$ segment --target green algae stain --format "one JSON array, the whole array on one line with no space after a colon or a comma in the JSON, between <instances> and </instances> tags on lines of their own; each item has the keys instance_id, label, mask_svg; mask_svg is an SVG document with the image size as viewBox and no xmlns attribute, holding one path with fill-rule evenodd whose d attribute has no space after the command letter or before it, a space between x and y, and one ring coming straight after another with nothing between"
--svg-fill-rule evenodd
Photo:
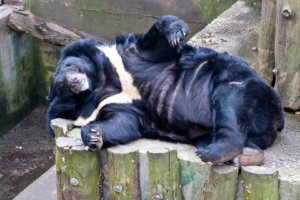
<instances>
[{"instance_id":1,"label":"green algae stain","mask_svg":"<svg viewBox=\"0 0 300 200\"><path fill-rule=\"evenodd\" d=\"M29 36L24 35L11 31L10 34L4 34L0 43L6 44L0 49L0 56L5 57L0 59L0 85L1 83L0 92L0 137L6 133L15 125L21 120L36 106L35 95L33 71L33 65L31 61L32 57L32 44Z\"/></svg>"},{"instance_id":2,"label":"green algae stain","mask_svg":"<svg viewBox=\"0 0 300 200\"><path fill-rule=\"evenodd\" d=\"M194 177L196 174L195 170L190 166L190 162L188 162L180 165L181 171L181 181L182 187L183 187L194 181Z\"/></svg>"},{"instance_id":3,"label":"green algae stain","mask_svg":"<svg viewBox=\"0 0 300 200\"><path fill-rule=\"evenodd\" d=\"M38 101L40 105L47 105L45 98L48 94L49 86L56 68L58 61L59 61L61 48L44 42L35 38L34 39L34 50L36 53L34 57L35 69L34 75L36 83L36 93Z\"/></svg>"}]
</instances>

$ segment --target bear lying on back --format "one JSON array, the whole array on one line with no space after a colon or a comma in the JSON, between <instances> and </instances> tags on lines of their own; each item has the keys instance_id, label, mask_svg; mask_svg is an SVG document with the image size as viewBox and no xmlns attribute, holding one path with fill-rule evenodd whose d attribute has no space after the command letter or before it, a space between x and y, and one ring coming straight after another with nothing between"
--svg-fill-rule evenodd
<instances>
[{"instance_id":1,"label":"bear lying on back","mask_svg":"<svg viewBox=\"0 0 300 200\"><path fill-rule=\"evenodd\" d=\"M242 59L222 53L218 53L208 48L196 48L179 42L186 38L190 30L183 21L174 16L166 15L157 20L145 35L136 34L122 35L117 37L115 42L109 44L95 41L91 39L81 40L72 43L64 48L53 79L51 83L49 95L46 99L51 102L48 112L47 122L50 134L55 135L50 127L50 121L55 118L60 117L74 120L75 126L82 126L81 132L83 141L89 151L97 151L102 148L125 143L141 138L156 138L193 143L199 149L195 152L204 161L209 161L213 163L220 163L232 160L237 165L244 165L261 164L263 160L263 150L270 146L274 142L277 132L282 130L284 126L284 116L280 100L276 92Z\"/></svg>"}]
</instances>

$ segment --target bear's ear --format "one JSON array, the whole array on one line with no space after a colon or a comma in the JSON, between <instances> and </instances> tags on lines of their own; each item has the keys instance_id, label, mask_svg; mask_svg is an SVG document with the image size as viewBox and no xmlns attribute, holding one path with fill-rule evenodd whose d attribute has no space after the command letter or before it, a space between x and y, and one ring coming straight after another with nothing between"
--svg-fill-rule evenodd
<instances>
[{"instance_id":1,"label":"bear's ear","mask_svg":"<svg viewBox=\"0 0 300 200\"><path fill-rule=\"evenodd\" d=\"M48 96L46 96L46 100L47 102L51 102L53 100L52 96L52 92L51 94L50 91Z\"/></svg>"},{"instance_id":2,"label":"bear's ear","mask_svg":"<svg viewBox=\"0 0 300 200\"><path fill-rule=\"evenodd\" d=\"M46 101L49 102L51 102L52 101L54 97L53 86L53 81L52 79L50 86L49 93L47 97L46 96Z\"/></svg>"}]
</instances>

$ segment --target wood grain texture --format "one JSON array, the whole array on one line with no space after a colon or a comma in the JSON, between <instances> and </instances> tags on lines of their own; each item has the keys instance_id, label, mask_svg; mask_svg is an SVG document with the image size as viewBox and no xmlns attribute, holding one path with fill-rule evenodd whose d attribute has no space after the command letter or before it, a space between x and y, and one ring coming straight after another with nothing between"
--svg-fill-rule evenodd
<instances>
[{"instance_id":1,"label":"wood grain texture","mask_svg":"<svg viewBox=\"0 0 300 200\"><path fill-rule=\"evenodd\" d=\"M277 200L279 199L278 188L278 172L276 169L267 167L255 166L248 166L246 167L242 167L242 175L243 185L244 195L244 199L251 200L266 200L264 199L273 200Z\"/></svg>"},{"instance_id":2,"label":"wood grain texture","mask_svg":"<svg viewBox=\"0 0 300 200\"><path fill-rule=\"evenodd\" d=\"M271 85L273 82L274 76L272 72L272 71L275 67L275 56L274 52L275 40L276 25L275 27L276 21L276 0L263 0L262 3L261 20L259 33L258 46L258 50L257 61L255 67L258 73Z\"/></svg>"},{"instance_id":3,"label":"wood grain texture","mask_svg":"<svg viewBox=\"0 0 300 200\"><path fill-rule=\"evenodd\" d=\"M231 166L223 164L224 165L213 165L211 169L210 174L206 182L202 191L201 198L201 200L212 200L235 199L237 187L238 173L238 167Z\"/></svg>"},{"instance_id":4,"label":"wood grain texture","mask_svg":"<svg viewBox=\"0 0 300 200\"><path fill-rule=\"evenodd\" d=\"M139 174L139 165L138 152L136 148L121 145L121 146L112 147L107 149L108 156L108 160L109 190L111 200L140 200ZM119 191L114 188L116 185L121 186L121 191Z\"/></svg>"},{"instance_id":5,"label":"wood grain texture","mask_svg":"<svg viewBox=\"0 0 300 200\"><path fill-rule=\"evenodd\" d=\"M14 11L10 16L8 20L8 25L11 29L31 35L51 44L59 46L65 46L71 42L81 39L88 38L92 38L97 41L108 42L107 40L98 36L75 29L53 21L43 19L38 17L34 15L28 11Z\"/></svg>"},{"instance_id":6,"label":"wood grain texture","mask_svg":"<svg viewBox=\"0 0 300 200\"><path fill-rule=\"evenodd\" d=\"M168 148L153 147L153 148L148 149L147 154L148 154L149 176L149 183L150 187L151 199L155 199L155 195L161 195L163 199L174 199L179 200L183 199L181 187L180 174L180 170L179 163L177 159L177 152L176 148L172 147Z\"/></svg>"}]
</instances>

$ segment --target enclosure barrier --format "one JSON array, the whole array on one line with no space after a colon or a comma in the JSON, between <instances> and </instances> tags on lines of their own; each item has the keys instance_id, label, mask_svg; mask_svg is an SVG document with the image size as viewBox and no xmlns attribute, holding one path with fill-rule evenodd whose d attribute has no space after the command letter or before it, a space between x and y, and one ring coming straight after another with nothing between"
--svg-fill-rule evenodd
<instances>
[{"instance_id":1,"label":"enclosure barrier","mask_svg":"<svg viewBox=\"0 0 300 200\"><path fill-rule=\"evenodd\" d=\"M273 168L258 166L254 166L242 167L240 176L238 167L226 165L213 165L209 163L203 163L195 154L196 148L190 145L169 143L156 140L141 139L128 144L100 150L100 152L92 153L85 150L80 134L80 128L74 128L71 121L63 119L55 119L50 123L56 135L56 161L57 183L57 192L59 200L89 199L134 200L140 199L145 200L165 200L174 199L179 200L183 199L190 200L198 199L205 200L243 199L252 200L256 200L299 199L299 191L295 188L289 186L285 183L279 186L278 172Z\"/></svg>"}]
</instances>

